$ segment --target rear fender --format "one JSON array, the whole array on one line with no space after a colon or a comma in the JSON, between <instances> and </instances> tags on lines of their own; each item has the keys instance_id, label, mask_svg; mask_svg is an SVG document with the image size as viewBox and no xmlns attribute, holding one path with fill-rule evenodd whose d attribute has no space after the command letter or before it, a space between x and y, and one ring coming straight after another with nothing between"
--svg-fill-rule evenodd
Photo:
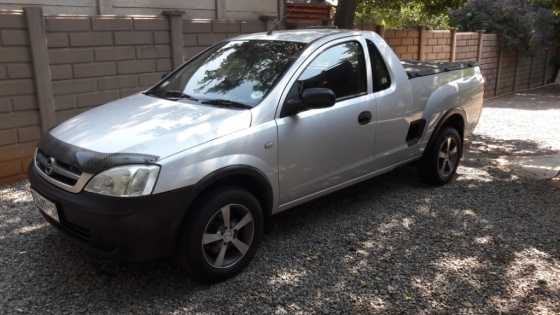
<instances>
[{"instance_id":1,"label":"rear fender","mask_svg":"<svg viewBox=\"0 0 560 315\"><path fill-rule=\"evenodd\" d=\"M426 131L421 142L425 147L435 133L436 134L442 123L455 112L460 113L463 118L465 118L465 112L460 108L459 101L459 87L457 83L453 82L449 82L439 87L431 94L426 103L423 117L427 122Z\"/></svg>"}]
</instances>

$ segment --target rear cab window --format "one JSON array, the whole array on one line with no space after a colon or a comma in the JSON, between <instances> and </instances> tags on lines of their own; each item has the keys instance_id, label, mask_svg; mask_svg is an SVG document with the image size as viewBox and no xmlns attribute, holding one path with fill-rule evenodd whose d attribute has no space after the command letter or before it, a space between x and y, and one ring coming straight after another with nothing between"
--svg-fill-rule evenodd
<instances>
[{"instance_id":1,"label":"rear cab window","mask_svg":"<svg viewBox=\"0 0 560 315\"><path fill-rule=\"evenodd\" d=\"M372 72L373 93L387 89L391 86L391 78L386 64L381 54L373 42L369 40L366 40L367 45L370 58L370 65Z\"/></svg>"}]
</instances>

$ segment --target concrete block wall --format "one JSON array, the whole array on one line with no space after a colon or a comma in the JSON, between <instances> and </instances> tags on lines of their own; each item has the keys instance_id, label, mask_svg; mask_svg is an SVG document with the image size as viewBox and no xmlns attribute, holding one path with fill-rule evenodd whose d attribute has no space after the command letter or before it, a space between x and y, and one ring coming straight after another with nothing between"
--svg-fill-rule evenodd
<instances>
[{"instance_id":1,"label":"concrete block wall","mask_svg":"<svg viewBox=\"0 0 560 315\"><path fill-rule=\"evenodd\" d=\"M177 9L185 11L188 18L195 19L206 19L210 18L252 20L256 20L262 15L275 16L281 13L279 0L0 0L0 10L16 10L31 5L43 7L45 15L94 15L98 14L109 15L159 15L162 10Z\"/></svg>"},{"instance_id":2,"label":"concrete block wall","mask_svg":"<svg viewBox=\"0 0 560 315\"><path fill-rule=\"evenodd\" d=\"M26 170L42 132L84 111L108 102L146 89L158 81L161 76L216 42L239 34L265 31L266 25L259 21L198 21L186 19L181 12L173 11L160 16L143 17L93 16L44 16L39 6L23 12L12 11L0 13L0 183L11 182L25 177ZM32 36L30 26L40 36Z\"/></svg>"},{"instance_id":3,"label":"concrete block wall","mask_svg":"<svg viewBox=\"0 0 560 315\"><path fill-rule=\"evenodd\" d=\"M188 60L214 43L225 39L237 36L241 34L248 33L262 32L266 30L265 24L257 21L244 22L228 21L192 21L183 23L183 25L184 60Z\"/></svg>"},{"instance_id":4,"label":"concrete block wall","mask_svg":"<svg viewBox=\"0 0 560 315\"><path fill-rule=\"evenodd\" d=\"M267 27L263 22L202 21L186 19L181 12L172 11L156 17L76 16L44 16L40 7L31 7L22 12L0 12L0 183L13 181L23 177L41 133L61 122L85 110L145 89L159 80L161 75L178 66L215 42L244 33L264 31ZM459 33L452 31L432 31L418 28L407 30L385 30L367 25L367 29L377 30L402 59L479 61L486 80L486 96L490 97L539 86L549 82L553 75L548 62L558 50L541 50L536 54L500 52L495 34Z\"/></svg>"},{"instance_id":5,"label":"concrete block wall","mask_svg":"<svg viewBox=\"0 0 560 315\"><path fill-rule=\"evenodd\" d=\"M46 17L46 33L57 123L65 120L81 112L115 99L127 96L145 89L159 80L163 74L171 70L171 55L169 35L169 21L165 18L136 18L126 17L122 18L88 17Z\"/></svg>"},{"instance_id":6,"label":"concrete block wall","mask_svg":"<svg viewBox=\"0 0 560 315\"><path fill-rule=\"evenodd\" d=\"M40 136L40 116L36 98L36 92L33 77L32 60L25 16L21 14L0 14L0 182L13 181L22 178Z\"/></svg>"}]
</instances>

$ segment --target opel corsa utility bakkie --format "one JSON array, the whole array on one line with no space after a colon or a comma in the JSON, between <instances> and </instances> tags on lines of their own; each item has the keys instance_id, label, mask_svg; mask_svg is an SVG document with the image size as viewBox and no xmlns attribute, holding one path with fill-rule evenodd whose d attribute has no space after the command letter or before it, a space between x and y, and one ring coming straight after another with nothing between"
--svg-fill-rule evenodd
<instances>
[{"instance_id":1,"label":"opel corsa utility bakkie","mask_svg":"<svg viewBox=\"0 0 560 315\"><path fill-rule=\"evenodd\" d=\"M463 141L474 129L479 119L483 100L483 79L478 64L400 61L383 39L373 32L329 29L304 29L244 35L221 42L207 49L166 76L149 90L95 108L70 119L53 129L41 139L29 170L29 177L35 202L46 220L100 255L120 260L137 261L173 256L196 279L207 281L221 280L240 272L254 256L262 237L264 224L270 216L310 200L389 171L415 160L422 180L437 185L445 184L453 178L463 153Z\"/></svg>"}]
</instances>

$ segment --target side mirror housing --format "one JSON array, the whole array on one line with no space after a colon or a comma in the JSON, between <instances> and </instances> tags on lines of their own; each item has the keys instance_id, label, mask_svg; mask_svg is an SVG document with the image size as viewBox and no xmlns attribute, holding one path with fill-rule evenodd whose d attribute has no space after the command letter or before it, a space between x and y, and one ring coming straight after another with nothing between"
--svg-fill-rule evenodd
<instances>
[{"instance_id":1,"label":"side mirror housing","mask_svg":"<svg viewBox=\"0 0 560 315\"><path fill-rule=\"evenodd\" d=\"M283 107L283 117L288 116L294 115L300 112L306 111L311 109L326 108L330 107L334 105L336 100L336 96L334 92L330 89L326 88L306 88L301 94L301 96L297 96L293 97L287 99Z\"/></svg>"},{"instance_id":2,"label":"side mirror housing","mask_svg":"<svg viewBox=\"0 0 560 315\"><path fill-rule=\"evenodd\" d=\"M333 106L335 103L336 97L335 93L331 89L325 88L309 88L304 90L301 97L304 105L308 109L327 108Z\"/></svg>"}]
</instances>

